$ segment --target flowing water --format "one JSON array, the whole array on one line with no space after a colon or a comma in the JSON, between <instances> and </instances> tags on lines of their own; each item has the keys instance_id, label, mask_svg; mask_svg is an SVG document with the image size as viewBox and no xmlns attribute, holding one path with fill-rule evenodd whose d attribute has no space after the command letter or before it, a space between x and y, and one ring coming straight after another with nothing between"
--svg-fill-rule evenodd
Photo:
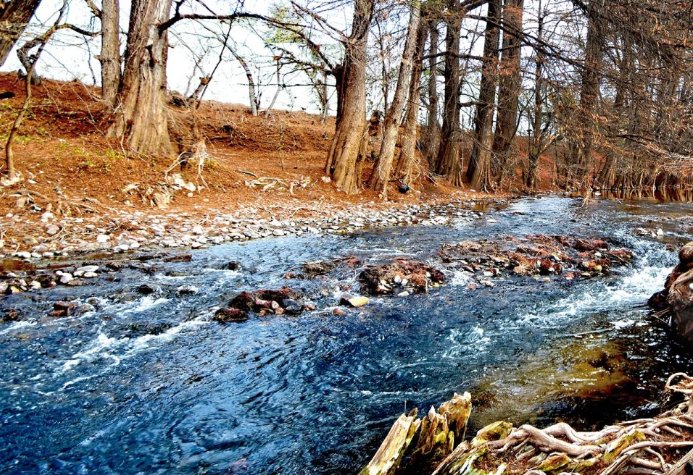
<instances>
[{"instance_id":1,"label":"flowing water","mask_svg":"<svg viewBox=\"0 0 693 475\"><path fill-rule=\"evenodd\" d=\"M125 269L90 286L57 289L5 297L0 306L21 310L24 320L0 325L0 472L5 473L253 473L351 473L368 460L398 413L415 406L422 408L448 399L454 391L470 390L480 400L472 422L475 427L499 417L546 424L558 418L586 426L660 410L659 391L665 374L692 366L693 358L675 344L642 304L660 287L677 258L672 247L692 238L691 204L594 201L584 207L579 200L550 197L521 200L483 215L460 218L447 226L380 229L345 236L267 239L195 251L191 263L147 262L146 269ZM558 278L549 283L529 278L506 278L493 287L468 290L464 274L446 271L450 282L426 295L377 298L344 316L332 316L331 308L340 289L357 285L354 272L308 280L285 279L285 274L306 262L357 254L367 262L408 255L436 263L435 252L442 243L468 239L535 233L606 237L635 251L636 262L607 278L572 282ZM211 321L212 312L240 290L283 286L301 289L318 304L318 310L295 317L254 317L243 323L222 325ZM97 310L78 317L56 319L45 316L56 300L97 298ZM639 237L636 228L663 229L665 238ZM147 282L157 291L141 296L136 287ZM180 286L197 286L195 295L178 295ZM241 263L239 271L224 270L232 260Z\"/></svg>"}]
</instances>

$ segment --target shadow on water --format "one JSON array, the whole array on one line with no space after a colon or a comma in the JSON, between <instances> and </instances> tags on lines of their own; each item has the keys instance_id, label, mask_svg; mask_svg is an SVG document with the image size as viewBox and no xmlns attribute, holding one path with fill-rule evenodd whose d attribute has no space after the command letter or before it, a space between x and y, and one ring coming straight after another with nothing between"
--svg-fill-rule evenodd
<instances>
[{"instance_id":1,"label":"shadow on water","mask_svg":"<svg viewBox=\"0 0 693 475\"><path fill-rule=\"evenodd\" d=\"M500 417L546 424L559 419L591 426L660 409L662 379L670 372L691 367L692 357L672 343L641 305L660 286L675 261L674 246L691 238L691 205L598 201L582 207L579 200L551 197L521 200L489 214L457 216L449 226L393 228L338 237L269 239L219 246L193 253L192 263L155 261L102 278L94 285L7 296L0 306L19 310L25 319L0 326L0 436L5 444L0 459L2 472L52 473L330 473L353 472L368 459L398 414L414 406L425 408L449 398L454 391L472 390L478 406L473 422L475 428ZM356 254L367 263L397 256L413 256L440 265L435 252L442 243L470 239L535 233L602 236L636 251L635 264L601 280L580 281L503 278L493 288L467 289L464 275L448 270L449 283L425 295L376 299L340 318L330 312L340 290L357 287L355 271L305 280L285 277L303 263ZM240 290L285 285L301 290L318 305L318 310L298 317L254 317L244 323L221 325L211 322L212 312ZM55 300L90 298L97 310L76 318L52 319L45 317ZM637 234L639 228L663 228L664 237ZM198 293L182 295L175 290L182 286L195 286ZM147 296L136 291L144 283L154 290ZM230 260L242 263L239 270L228 270Z\"/></svg>"}]
</instances>

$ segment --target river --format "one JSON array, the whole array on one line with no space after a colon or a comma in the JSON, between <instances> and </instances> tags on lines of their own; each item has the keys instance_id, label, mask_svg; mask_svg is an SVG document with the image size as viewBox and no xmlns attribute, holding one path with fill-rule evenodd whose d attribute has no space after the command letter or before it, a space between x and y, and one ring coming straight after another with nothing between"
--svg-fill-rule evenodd
<instances>
[{"instance_id":1,"label":"river","mask_svg":"<svg viewBox=\"0 0 693 475\"><path fill-rule=\"evenodd\" d=\"M369 230L343 236L264 239L194 251L191 262L148 261L138 269L126 268L98 279L94 286L64 287L4 297L0 307L21 309L25 319L0 325L1 473L99 474L353 473L368 460L398 414L413 407L425 408L450 398L453 392L470 391L480 400L471 422L474 428L501 417L537 423L565 420L586 427L661 410L662 378L672 371L690 369L693 359L648 312L643 303L659 288L676 261L675 246L693 238L693 204L594 200L587 204L566 197L525 198L483 214L464 215L445 226L415 226ZM603 237L634 250L636 261L605 278L573 281L507 277L490 287L468 290L464 275L444 268L449 282L426 295L374 298L370 304L339 317L331 314L340 290L357 284L354 270L315 279L292 279L284 276L305 262L353 255L371 262L404 255L440 264L435 254L441 244L460 240L536 233ZM270 316L224 325L211 321L213 311L241 290L285 286L303 290L319 307L298 317ZM46 317L55 300L89 299L97 309L75 318ZM662 230L664 236L640 235L637 229ZM146 283L155 291L145 296L136 289ZM240 262L240 269L227 271L229 262ZM185 286L197 288L196 294L178 291Z\"/></svg>"}]
</instances>

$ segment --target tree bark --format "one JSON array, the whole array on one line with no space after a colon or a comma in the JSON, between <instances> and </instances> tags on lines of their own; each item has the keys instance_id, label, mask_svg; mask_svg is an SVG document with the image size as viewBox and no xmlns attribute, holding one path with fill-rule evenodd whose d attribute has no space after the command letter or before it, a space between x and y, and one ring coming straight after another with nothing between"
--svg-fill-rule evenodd
<instances>
[{"instance_id":1,"label":"tree bark","mask_svg":"<svg viewBox=\"0 0 693 475\"><path fill-rule=\"evenodd\" d=\"M419 28L421 8L419 2L415 2L412 6L405 44L398 76L397 84L391 105L385 116L382 145L369 184L374 190L382 192L383 198L387 197L387 186L390 177L396 144L403 113L406 105L406 98L412 80L413 60L417 47L417 36Z\"/></svg>"},{"instance_id":2,"label":"tree bark","mask_svg":"<svg viewBox=\"0 0 693 475\"><path fill-rule=\"evenodd\" d=\"M120 46L119 31L120 11L119 0L103 0L100 16L101 20L101 40L102 42L99 60L101 64L102 98L109 107L113 108L116 103L116 99L121 78Z\"/></svg>"},{"instance_id":3,"label":"tree bark","mask_svg":"<svg viewBox=\"0 0 693 475\"><path fill-rule=\"evenodd\" d=\"M419 25L419 30L417 33L417 43L410 85L409 96L399 157L395 173L404 184L409 184L412 179L412 172L416 159L419 104L423 57L423 53L427 36L427 27L426 23L422 21Z\"/></svg>"},{"instance_id":4,"label":"tree bark","mask_svg":"<svg viewBox=\"0 0 693 475\"><path fill-rule=\"evenodd\" d=\"M521 89L521 43L523 8L523 0L505 0L502 13L503 35L503 49L501 57L498 98L498 110L493 149L499 165L499 181L502 187L503 178L506 173L513 172L507 168L513 167L514 163L510 156L510 149L512 141L516 133L517 125L518 100Z\"/></svg>"},{"instance_id":5,"label":"tree bark","mask_svg":"<svg viewBox=\"0 0 693 475\"><path fill-rule=\"evenodd\" d=\"M160 32L159 25L169 19L172 0L133 0L131 7L130 22L125 59L125 65L120 88L116 101L115 120L109 130L109 136L118 139L127 150L144 155L170 155L173 151L168 129L168 115L166 109L166 70L167 48L166 30Z\"/></svg>"},{"instance_id":6,"label":"tree bark","mask_svg":"<svg viewBox=\"0 0 693 475\"><path fill-rule=\"evenodd\" d=\"M528 149L528 166L525 175L525 186L530 190L536 189L536 183L538 163L542 152L543 132L543 96L544 92L543 83L543 74L544 54L538 48L535 52L534 91L534 107L532 123L532 137ZM538 17L537 38L539 42L543 41L544 15L542 7L542 1L540 0L538 7Z\"/></svg>"},{"instance_id":7,"label":"tree bark","mask_svg":"<svg viewBox=\"0 0 693 475\"><path fill-rule=\"evenodd\" d=\"M426 156L430 165L434 165L439 151L441 136L440 124L438 118L438 111L439 101L437 83L438 60L437 60L439 37L438 22L431 20L429 31L429 61L428 65L429 69L428 92L427 129L426 138L427 136Z\"/></svg>"},{"instance_id":8,"label":"tree bark","mask_svg":"<svg viewBox=\"0 0 693 475\"><path fill-rule=\"evenodd\" d=\"M474 141L466 176L476 190L488 191L491 186L491 157L493 142L493 119L495 104L498 67L498 50L500 37L499 20L501 8L501 0L489 0L484 43L482 74L480 84L479 98L476 108Z\"/></svg>"},{"instance_id":9,"label":"tree bark","mask_svg":"<svg viewBox=\"0 0 693 475\"><path fill-rule=\"evenodd\" d=\"M603 33L599 20L595 17L595 13L590 9L587 14L588 20L588 26L585 55L585 60L582 73L582 79L578 117L578 123L582 130L578 145L573 150L571 167L573 171L572 175L582 184L587 177L592 163L591 159L595 125L593 115L599 94L599 82L602 59L602 49Z\"/></svg>"},{"instance_id":10,"label":"tree bark","mask_svg":"<svg viewBox=\"0 0 693 475\"><path fill-rule=\"evenodd\" d=\"M459 60L460 44L460 33L463 15L463 11L458 6L456 0L448 0L449 16L446 20L445 88L444 97L444 112L441 142L435 168L436 173L448 176L453 186L461 186L463 182L463 174L460 153L461 136L460 125L460 108L459 93L461 82L461 77Z\"/></svg>"},{"instance_id":11,"label":"tree bark","mask_svg":"<svg viewBox=\"0 0 693 475\"><path fill-rule=\"evenodd\" d=\"M341 92L338 99L339 107L336 130L331 146L326 165L326 172L330 174L338 188L348 194L354 194L358 192L357 161L359 157L359 150L366 123L365 117L366 103L366 68L368 31L374 11L374 0L356 0L351 33L346 42L344 67L340 74L338 87Z\"/></svg>"},{"instance_id":12,"label":"tree bark","mask_svg":"<svg viewBox=\"0 0 693 475\"><path fill-rule=\"evenodd\" d=\"M227 46L230 52L239 63L244 70L248 83L248 87L249 105L252 116L258 116L260 106L256 90L256 85L250 68L246 60L241 56L231 47Z\"/></svg>"},{"instance_id":13,"label":"tree bark","mask_svg":"<svg viewBox=\"0 0 693 475\"><path fill-rule=\"evenodd\" d=\"M24 31L39 5L42 0L8 0L0 3L0 67L4 64L8 57L13 47Z\"/></svg>"}]
</instances>

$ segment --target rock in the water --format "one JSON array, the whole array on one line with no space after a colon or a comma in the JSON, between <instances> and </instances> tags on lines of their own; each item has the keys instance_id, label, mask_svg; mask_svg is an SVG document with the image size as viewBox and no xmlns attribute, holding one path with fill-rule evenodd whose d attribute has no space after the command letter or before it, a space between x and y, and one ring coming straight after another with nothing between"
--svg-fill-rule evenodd
<instances>
[{"instance_id":1,"label":"rock in the water","mask_svg":"<svg viewBox=\"0 0 693 475\"><path fill-rule=\"evenodd\" d=\"M265 315L270 313L279 315L283 314L296 315L306 309L301 299L301 294L286 287L279 289L265 289L251 292L247 291L242 292L234 297L228 305L229 308L236 309L246 312L254 312L260 315Z\"/></svg>"},{"instance_id":2,"label":"rock in the water","mask_svg":"<svg viewBox=\"0 0 693 475\"><path fill-rule=\"evenodd\" d=\"M369 303L369 298L362 296L346 296L341 298L340 304L356 308L364 306Z\"/></svg>"},{"instance_id":3,"label":"rock in the water","mask_svg":"<svg viewBox=\"0 0 693 475\"><path fill-rule=\"evenodd\" d=\"M236 308L224 308L218 310L215 314L213 319L218 322L222 323L235 322L239 322L244 321L249 319L248 314L244 311L240 310Z\"/></svg>"},{"instance_id":4,"label":"rock in the water","mask_svg":"<svg viewBox=\"0 0 693 475\"><path fill-rule=\"evenodd\" d=\"M186 285L178 288L176 292L177 295L180 296L192 295L196 294L200 291L197 287L190 285Z\"/></svg>"},{"instance_id":5,"label":"rock in the water","mask_svg":"<svg viewBox=\"0 0 693 475\"><path fill-rule=\"evenodd\" d=\"M53 307L53 311L50 312L49 315L55 317L63 317L72 316L75 312L76 307L77 309L77 304L73 302L59 301L54 303Z\"/></svg>"},{"instance_id":6,"label":"rock in the water","mask_svg":"<svg viewBox=\"0 0 693 475\"><path fill-rule=\"evenodd\" d=\"M65 285L70 283L74 278L71 273L63 273L60 277L59 281L60 283Z\"/></svg>"}]
</instances>

